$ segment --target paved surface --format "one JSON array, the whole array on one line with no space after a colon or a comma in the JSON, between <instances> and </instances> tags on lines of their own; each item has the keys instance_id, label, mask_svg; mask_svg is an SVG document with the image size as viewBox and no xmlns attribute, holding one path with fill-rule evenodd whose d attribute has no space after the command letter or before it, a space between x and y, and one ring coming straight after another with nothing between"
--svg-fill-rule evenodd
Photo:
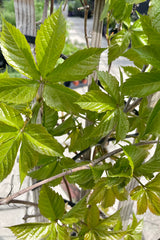
<instances>
[{"instance_id":1,"label":"paved surface","mask_svg":"<svg viewBox=\"0 0 160 240\"><path fill-rule=\"evenodd\" d=\"M26 213L30 214L34 214L33 208L26 209L24 207L16 205L4 206L0 206L0 240L14 240L15 238L10 231L3 227L19 224L24 222L23 218ZM144 240L157 240L160 236L160 218L155 216L149 212L144 216ZM16 163L14 168L12 172L0 185L0 197L4 197L8 195L12 188L12 193L17 191L19 188L19 180L18 163ZM86 44L85 43L84 35L83 30L83 19L75 17L73 18L68 18L68 21L71 26L69 30L70 38L74 44L75 41ZM119 78L119 66L133 65L133 63L128 61L124 58L120 58L113 62L111 70L112 74ZM107 50L102 54L99 68L104 71L107 70ZM88 30L88 35L91 35L92 28L92 24L93 20L89 18L87 26ZM28 200L26 199L32 200L32 191L29 195L23 196L23 200ZM102 40L102 47L107 47L107 43L104 37ZM88 88L84 87L77 90L81 93L84 93ZM28 179L26 179L23 185L23 187L31 184ZM28 222L33 222L34 218L28 220ZM68 15L65 13L66 17Z\"/></svg>"}]
</instances>

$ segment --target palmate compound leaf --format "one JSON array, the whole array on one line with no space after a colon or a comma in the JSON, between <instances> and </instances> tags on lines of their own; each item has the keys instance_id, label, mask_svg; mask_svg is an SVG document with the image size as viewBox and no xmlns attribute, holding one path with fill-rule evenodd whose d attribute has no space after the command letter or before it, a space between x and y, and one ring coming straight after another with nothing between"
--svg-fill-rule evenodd
<instances>
[{"instance_id":1,"label":"palmate compound leaf","mask_svg":"<svg viewBox=\"0 0 160 240\"><path fill-rule=\"evenodd\" d=\"M83 109L93 111L100 113L105 112L108 110L112 110L116 108L116 104L114 100L108 95L99 90L92 90L88 92L80 97L80 98L76 103Z\"/></svg>"},{"instance_id":2,"label":"palmate compound leaf","mask_svg":"<svg viewBox=\"0 0 160 240\"><path fill-rule=\"evenodd\" d=\"M8 78L0 78L0 101L7 102L5 103L10 103L21 104L31 102L34 98L35 97L39 87L39 83L37 81L25 79L23 78L12 78L6 77Z\"/></svg>"},{"instance_id":3,"label":"palmate compound leaf","mask_svg":"<svg viewBox=\"0 0 160 240\"><path fill-rule=\"evenodd\" d=\"M44 77L53 70L56 63L62 52L65 43L66 27L66 22L64 16L63 16L61 8L59 8L56 12L46 19L43 24L42 23L40 29L37 33L36 42L36 57L39 68L42 75Z\"/></svg>"},{"instance_id":4,"label":"palmate compound leaf","mask_svg":"<svg viewBox=\"0 0 160 240\"><path fill-rule=\"evenodd\" d=\"M131 77L124 83L123 90L124 95L135 97L144 97L154 93L160 90L160 79L159 81L160 72L156 71L158 72L150 72L142 73L135 75Z\"/></svg>"},{"instance_id":5,"label":"palmate compound leaf","mask_svg":"<svg viewBox=\"0 0 160 240\"><path fill-rule=\"evenodd\" d=\"M148 188L146 183L145 188L139 186L135 188L131 191L131 196L132 200L137 200L137 214L142 214L146 212L147 208L149 208L149 209L152 213L156 215L160 215L160 198L156 191L155 191L151 188L150 187Z\"/></svg>"},{"instance_id":6,"label":"palmate compound leaf","mask_svg":"<svg viewBox=\"0 0 160 240\"><path fill-rule=\"evenodd\" d=\"M38 152L41 154L49 156L62 156L63 154L63 147L52 137L42 125L34 124L29 124L25 129L23 133L23 138L33 150Z\"/></svg>"},{"instance_id":7,"label":"palmate compound leaf","mask_svg":"<svg viewBox=\"0 0 160 240\"><path fill-rule=\"evenodd\" d=\"M52 72L47 75L46 79L52 82L61 82L70 81L81 80L83 79L94 71L98 65L99 61L100 55L105 49L101 48L88 48L90 49L86 49L80 50L75 53L67 59L61 64L58 65Z\"/></svg>"},{"instance_id":8,"label":"palmate compound leaf","mask_svg":"<svg viewBox=\"0 0 160 240\"><path fill-rule=\"evenodd\" d=\"M3 23L1 37L1 48L4 56L10 66L11 66L22 74L30 78L37 79L41 78L35 62L29 45L24 35L14 26L13 26L5 20L3 18Z\"/></svg>"},{"instance_id":9,"label":"palmate compound leaf","mask_svg":"<svg viewBox=\"0 0 160 240\"><path fill-rule=\"evenodd\" d=\"M44 185L41 190L40 192L39 201L39 206L38 204L41 214L43 215L51 221L53 222L57 220L62 218L64 214L65 206L64 200L63 199L59 194L55 192L50 188L49 187Z\"/></svg>"}]
</instances>

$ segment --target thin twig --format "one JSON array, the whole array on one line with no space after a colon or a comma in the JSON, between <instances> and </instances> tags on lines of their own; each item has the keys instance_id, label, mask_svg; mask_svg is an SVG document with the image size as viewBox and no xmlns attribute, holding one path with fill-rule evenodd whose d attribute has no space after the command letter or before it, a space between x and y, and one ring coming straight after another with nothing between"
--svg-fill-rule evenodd
<instances>
[{"instance_id":1,"label":"thin twig","mask_svg":"<svg viewBox=\"0 0 160 240\"><path fill-rule=\"evenodd\" d=\"M139 105L143 98L139 98L133 102L126 110L126 112L131 112L134 108L135 110L135 107Z\"/></svg>"},{"instance_id":2,"label":"thin twig","mask_svg":"<svg viewBox=\"0 0 160 240\"><path fill-rule=\"evenodd\" d=\"M71 193L68 182L67 181L65 177L63 177L63 180L65 184L68 194L68 195L70 202L72 202L72 198Z\"/></svg>"},{"instance_id":3,"label":"thin twig","mask_svg":"<svg viewBox=\"0 0 160 240\"><path fill-rule=\"evenodd\" d=\"M144 188L145 187L139 179L134 175L133 176L140 185Z\"/></svg>"},{"instance_id":4,"label":"thin twig","mask_svg":"<svg viewBox=\"0 0 160 240\"><path fill-rule=\"evenodd\" d=\"M50 16L53 12L54 10L54 0L51 0L50 12Z\"/></svg>"},{"instance_id":5,"label":"thin twig","mask_svg":"<svg viewBox=\"0 0 160 240\"><path fill-rule=\"evenodd\" d=\"M10 201L10 203L17 204L22 204L31 206L38 207L38 204L33 202L21 200L17 200L16 198L16 200L14 199Z\"/></svg>"},{"instance_id":6,"label":"thin twig","mask_svg":"<svg viewBox=\"0 0 160 240\"><path fill-rule=\"evenodd\" d=\"M18 196L22 195L27 192L41 186L54 180L65 176L67 175L71 175L72 173L77 172L82 170L86 170L90 169L91 166L95 166L96 165L102 161L114 155L123 151L122 147L117 149L109 153L105 154L101 157L92 162L92 163L84 165L80 167L77 167L72 169L66 170L66 171L49 178L41 181L30 186L21 190L6 198L0 200L0 205L2 205L10 203L13 199L18 197ZM132 145L136 146L139 146L155 144L159 142L159 141L154 140L152 141L145 142L145 141L134 144Z\"/></svg>"},{"instance_id":7,"label":"thin twig","mask_svg":"<svg viewBox=\"0 0 160 240\"><path fill-rule=\"evenodd\" d=\"M25 214L25 217L24 215L23 220L25 220L25 221L29 218L39 217L43 215L39 214L35 214L31 215Z\"/></svg>"},{"instance_id":8,"label":"thin twig","mask_svg":"<svg viewBox=\"0 0 160 240\"><path fill-rule=\"evenodd\" d=\"M123 113L126 113L130 103L132 99L132 97L129 97L128 101L126 103L123 111L125 112Z\"/></svg>"},{"instance_id":9,"label":"thin twig","mask_svg":"<svg viewBox=\"0 0 160 240\"><path fill-rule=\"evenodd\" d=\"M63 11L65 11L66 6L68 2L68 0L65 0L64 7L63 6Z\"/></svg>"}]
</instances>

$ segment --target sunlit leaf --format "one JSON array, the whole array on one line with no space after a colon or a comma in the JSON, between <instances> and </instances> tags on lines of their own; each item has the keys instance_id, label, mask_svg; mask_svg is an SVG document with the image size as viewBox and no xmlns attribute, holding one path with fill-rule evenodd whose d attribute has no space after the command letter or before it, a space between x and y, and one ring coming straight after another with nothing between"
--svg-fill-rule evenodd
<instances>
[{"instance_id":1,"label":"sunlit leaf","mask_svg":"<svg viewBox=\"0 0 160 240\"><path fill-rule=\"evenodd\" d=\"M36 57L39 68L42 75L44 77L53 70L56 63L62 52L64 45L65 41L66 27L66 22L64 16L63 16L61 8L60 7L57 11L46 19L45 20L43 24L42 23L40 29L37 33L36 42Z\"/></svg>"},{"instance_id":2,"label":"sunlit leaf","mask_svg":"<svg viewBox=\"0 0 160 240\"><path fill-rule=\"evenodd\" d=\"M11 66L21 73L30 78L39 79L40 75L37 69L37 67L32 54L31 51L30 47L25 37L20 31L20 30L13 26L5 20L3 19L2 33L1 36L1 48L6 60L10 66Z\"/></svg>"},{"instance_id":3,"label":"sunlit leaf","mask_svg":"<svg viewBox=\"0 0 160 240\"><path fill-rule=\"evenodd\" d=\"M61 219L64 213L64 209L65 205L63 198L57 193L55 192L50 188L46 186L43 186L40 192L39 201L39 207L41 214L45 216L47 218L53 222L59 219Z\"/></svg>"}]
</instances>

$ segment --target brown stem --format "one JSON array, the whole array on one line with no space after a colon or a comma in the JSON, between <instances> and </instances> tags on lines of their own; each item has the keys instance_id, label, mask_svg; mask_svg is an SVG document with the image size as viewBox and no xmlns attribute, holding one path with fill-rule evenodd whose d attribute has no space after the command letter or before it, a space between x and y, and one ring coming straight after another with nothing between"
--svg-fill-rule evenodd
<instances>
[{"instance_id":1,"label":"brown stem","mask_svg":"<svg viewBox=\"0 0 160 240\"><path fill-rule=\"evenodd\" d=\"M135 100L136 101L132 103L126 110L126 112L131 112L135 107L139 105L143 98L137 98L139 99Z\"/></svg>"},{"instance_id":2,"label":"brown stem","mask_svg":"<svg viewBox=\"0 0 160 240\"><path fill-rule=\"evenodd\" d=\"M25 214L25 217L24 215L23 220L25 220L25 222L28 218L32 218L42 216L41 214L35 214L31 215Z\"/></svg>"},{"instance_id":3,"label":"brown stem","mask_svg":"<svg viewBox=\"0 0 160 240\"><path fill-rule=\"evenodd\" d=\"M117 149L109 153L105 154L101 157L92 162L92 163L81 166L82 167L73 168L49 178L41 181L30 186L21 190L14 194L6 198L0 200L0 205L8 204L9 203L15 198L16 198L21 195L29 191L41 186L54 180L65 176L68 175L70 175L75 172L79 172L78 171L90 169L90 166L94 166L96 165L105 159L110 157L114 155L123 151L122 147ZM141 142L138 143L132 145L136 146L140 146L154 144L158 143L160 141L153 140L155 141Z\"/></svg>"},{"instance_id":4,"label":"brown stem","mask_svg":"<svg viewBox=\"0 0 160 240\"><path fill-rule=\"evenodd\" d=\"M64 182L68 193L69 199L72 203L72 198L69 186L68 182L64 176L63 178Z\"/></svg>"},{"instance_id":5,"label":"brown stem","mask_svg":"<svg viewBox=\"0 0 160 240\"><path fill-rule=\"evenodd\" d=\"M51 0L50 12L50 16L53 12L54 8L54 0Z\"/></svg>"},{"instance_id":6,"label":"brown stem","mask_svg":"<svg viewBox=\"0 0 160 240\"><path fill-rule=\"evenodd\" d=\"M14 199L10 201L10 203L17 204L22 204L31 206L38 207L38 204L33 202L21 200L15 199L17 200Z\"/></svg>"}]
</instances>

